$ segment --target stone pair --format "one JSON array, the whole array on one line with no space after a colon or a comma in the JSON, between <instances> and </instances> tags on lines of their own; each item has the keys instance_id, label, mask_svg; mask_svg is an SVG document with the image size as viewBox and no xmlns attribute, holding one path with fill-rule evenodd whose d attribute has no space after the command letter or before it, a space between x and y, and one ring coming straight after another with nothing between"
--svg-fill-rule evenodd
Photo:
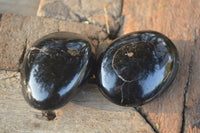
<instances>
[{"instance_id":1,"label":"stone pair","mask_svg":"<svg viewBox=\"0 0 200 133\"><path fill-rule=\"evenodd\" d=\"M151 100L165 90L171 83L175 77L178 69L178 53L176 48L172 42L167 37L160 33L152 31L143 31L139 32L134 32L123 36L113 41L105 52L104 51L96 62L95 56L95 50L93 46L89 41L89 40L76 33L62 32L58 32L50 34L36 41L24 58L21 70L21 77L22 91L25 99L32 107L42 110L51 110L59 108L68 102L77 92L82 87L79 87L85 80L93 74L95 74L97 83L102 94L111 101L116 104L124 106L133 106L133 107L141 105Z\"/></svg>"}]
</instances>

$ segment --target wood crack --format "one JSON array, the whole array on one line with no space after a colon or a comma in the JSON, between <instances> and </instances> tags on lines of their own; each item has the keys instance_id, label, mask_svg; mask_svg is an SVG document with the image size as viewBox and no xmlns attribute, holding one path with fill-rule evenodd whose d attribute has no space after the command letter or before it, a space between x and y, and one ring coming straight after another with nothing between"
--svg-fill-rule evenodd
<instances>
[{"instance_id":1,"label":"wood crack","mask_svg":"<svg viewBox=\"0 0 200 133\"><path fill-rule=\"evenodd\" d=\"M0 16L0 20L1 22L2 15L1 13Z\"/></svg>"},{"instance_id":2,"label":"wood crack","mask_svg":"<svg viewBox=\"0 0 200 133\"><path fill-rule=\"evenodd\" d=\"M148 125L150 125L150 126L154 131L155 133L159 133L159 132L154 126L144 113L143 113L139 107L135 107L135 110L144 118Z\"/></svg>"},{"instance_id":3,"label":"wood crack","mask_svg":"<svg viewBox=\"0 0 200 133\"><path fill-rule=\"evenodd\" d=\"M182 116L182 120L181 133L184 133L185 131L185 123L186 125L185 120L185 113L187 101L188 93L189 85L190 87L191 76L193 61L195 54L195 52L197 41L196 29L195 28L194 35L194 42L192 51L189 64L188 71L188 76L186 85L184 89L184 96L183 107Z\"/></svg>"},{"instance_id":4,"label":"wood crack","mask_svg":"<svg viewBox=\"0 0 200 133\"><path fill-rule=\"evenodd\" d=\"M26 37L25 42L25 43L23 51L19 60L19 63L18 72L20 72L20 70L22 66L21 66L23 62L26 52L27 48L27 43L28 41Z\"/></svg>"},{"instance_id":5,"label":"wood crack","mask_svg":"<svg viewBox=\"0 0 200 133\"><path fill-rule=\"evenodd\" d=\"M123 27L124 23L124 16L122 14L124 6L124 0L121 0L121 8L120 13L118 19L118 25L119 25L117 29L115 30L110 29L110 33L108 34L108 38L112 40L113 40L120 36L120 32L122 27Z\"/></svg>"}]
</instances>

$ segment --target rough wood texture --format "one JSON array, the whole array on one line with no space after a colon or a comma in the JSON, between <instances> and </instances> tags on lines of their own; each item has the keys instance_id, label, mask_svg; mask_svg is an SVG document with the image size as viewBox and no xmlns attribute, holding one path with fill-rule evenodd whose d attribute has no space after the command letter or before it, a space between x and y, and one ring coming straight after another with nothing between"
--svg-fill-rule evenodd
<instances>
[{"instance_id":1,"label":"rough wood texture","mask_svg":"<svg viewBox=\"0 0 200 133\"><path fill-rule=\"evenodd\" d=\"M1 132L70 132L74 133L79 132L118 132L143 132L150 133L154 131L150 126L142 117L139 113L132 108L124 108L113 104L106 100L100 93L95 85L84 85L82 91L69 103L60 110L57 110L57 116L55 120L51 121L47 121L47 118L43 116L41 112L33 109L25 101L21 93L20 77L19 73L0 70L0 120L0 126ZM8 14L3 14L1 21L0 36L0 63L0 69L17 69L19 59L23 51L23 47L27 45L27 49L39 38L49 33L57 31L69 31L83 34L89 37L96 45L104 40L107 36L99 27L87 25L86 24L70 23L53 19L33 17L24 17ZM9 47L5 47L6 42Z\"/></svg>"},{"instance_id":2,"label":"rough wood texture","mask_svg":"<svg viewBox=\"0 0 200 133\"><path fill-rule=\"evenodd\" d=\"M18 16L10 14L3 14L1 19L0 36L0 63L0 68L17 70L19 65L19 60L22 54L22 52L26 44L28 47L26 48L29 48L36 40L45 35L49 33L58 31L58 20L50 19L46 19L35 17L30 17Z\"/></svg>"},{"instance_id":3,"label":"rough wood texture","mask_svg":"<svg viewBox=\"0 0 200 133\"><path fill-rule=\"evenodd\" d=\"M19 65L19 60L22 54L24 48L26 44L28 50L32 44L38 39L50 33L60 31L66 31L71 32L80 33L88 37L97 48L97 52L101 51L101 47L98 48L97 44L109 41L108 39L104 41L107 36L107 34L101 30L103 29L101 28L93 25L89 25L81 23L69 22L48 18L34 17L30 17L18 16L10 14L3 14L1 19L0 36L0 68L17 70ZM103 43L103 45L107 46L107 43Z\"/></svg>"},{"instance_id":4,"label":"rough wood texture","mask_svg":"<svg viewBox=\"0 0 200 133\"><path fill-rule=\"evenodd\" d=\"M100 93L97 89L95 85L86 85L82 86L82 91L69 103L61 109L56 111L58 116L53 121L47 121L40 111L35 110L28 105L24 100L21 91L20 78L19 73L14 72L0 71L0 95L1 93L0 102L0 123L1 132L44 132L48 133L59 132L67 132L74 133L81 132L86 133L90 132L101 133L112 133L110 132L119 133L125 132L128 133L136 132L149 133L153 133L152 129L145 121L134 109L130 108L121 107L113 104L106 100Z\"/></svg>"},{"instance_id":5,"label":"rough wood texture","mask_svg":"<svg viewBox=\"0 0 200 133\"><path fill-rule=\"evenodd\" d=\"M19 65L18 63L24 47L25 46L26 34L23 32L21 32L24 19L25 18L20 16L18 17L10 17L10 15L3 15L0 22L1 25L0 30L0 68L9 69L13 69L17 70Z\"/></svg>"},{"instance_id":6,"label":"rough wood texture","mask_svg":"<svg viewBox=\"0 0 200 133\"><path fill-rule=\"evenodd\" d=\"M124 0L123 14L125 17L124 21L124 25L120 33L123 34L139 30L155 30L160 32L168 36L174 43L176 45L179 52L180 60L179 70L177 75L174 81L167 91L163 93L160 97L145 105L140 108L141 111L159 132L164 133L178 133L181 131L182 123L182 117L184 102L184 95L185 91L184 89L187 85L189 73L189 66L193 48L194 46L194 32L199 26L199 20L200 14L199 6L200 2L198 0L190 1L184 0L172 1L174 0L167 1L161 0L157 1L149 0L148 1L142 0L138 0L134 1L130 0Z\"/></svg>"},{"instance_id":7,"label":"rough wood texture","mask_svg":"<svg viewBox=\"0 0 200 133\"><path fill-rule=\"evenodd\" d=\"M194 44L195 45L195 49L193 55L193 59L191 63L191 77L190 81L188 85L188 95L187 100L185 106L186 104L185 111L185 132L188 133L199 133L200 131L200 81L200 76L199 78L200 72L200 59L199 61L200 53L200 35L197 35L197 39Z\"/></svg>"},{"instance_id":8,"label":"rough wood texture","mask_svg":"<svg viewBox=\"0 0 200 133\"><path fill-rule=\"evenodd\" d=\"M17 70L19 65L18 61L22 53L24 46L27 45L27 49L39 38L49 33L59 31L69 31L83 34L91 40L95 46L98 54L102 52L107 47L109 42L106 26L109 26L110 31L116 34L120 25L121 13L124 17L124 23L121 27L119 35L139 30L155 30L163 33L171 39L178 48L180 59L179 71L173 83L161 96L141 107L139 109L158 132L163 133L180 133L178 132L195 133L200 132L200 112L199 69L200 65L199 62L200 36L199 32L200 26L200 0L194 0L190 1L184 0L169 1L161 0L156 1L152 0L122 0L117 0L113 2L109 0L94 2L90 0L73 0L56 2L56 0L41 0L38 12L38 16L53 17L55 18L25 17L6 14L0 15L0 69L8 69ZM147 123L133 108L124 108L114 105L108 101L100 94L95 85L88 85L82 86L83 90L68 104L60 110L57 110L57 115L56 120L51 121L47 121L42 113L31 108L25 102L21 94L21 86L19 83L19 73L0 70L0 123L1 132L95 132L153 132L152 128ZM4 0L0 0L0 12L4 9L5 5L1 4ZM60 19L79 22L78 23L62 21ZM106 21L105 8L108 14L108 20ZM10 8L7 12L13 12L14 8ZM92 23L99 26L91 25L87 23ZM19 11L13 13L21 14ZM123 14L121 12L123 5ZM97 12L93 11L98 8ZM26 12L22 11L27 14L30 10ZM88 8L88 5L93 8ZM69 16L64 15L69 13Z\"/></svg>"},{"instance_id":9,"label":"rough wood texture","mask_svg":"<svg viewBox=\"0 0 200 133\"><path fill-rule=\"evenodd\" d=\"M105 30L109 33L115 33L119 28L121 20L120 15L121 17L122 5L122 0L94 0L96 1L90 0L41 0L39 6L37 14L37 16L50 17L68 21L80 22L87 23L91 23L99 26L103 26Z\"/></svg>"},{"instance_id":10,"label":"rough wood texture","mask_svg":"<svg viewBox=\"0 0 200 133\"><path fill-rule=\"evenodd\" d=\"M5 12L9 13L13 13L21 15L26 15L30 16L33 15L35 16L37 12L38 8L38 7L40 0L16 0L18 1L12 0L0 0L0 13L5 13Z\"/></svg>"}]
</instances>

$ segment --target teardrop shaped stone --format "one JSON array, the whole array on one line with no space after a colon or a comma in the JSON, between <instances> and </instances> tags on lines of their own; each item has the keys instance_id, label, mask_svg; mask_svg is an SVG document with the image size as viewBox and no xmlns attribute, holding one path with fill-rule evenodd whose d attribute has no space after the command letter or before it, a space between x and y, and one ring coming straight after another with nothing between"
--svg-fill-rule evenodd
<instances>
[{"instance_id":1,"label":"teardrop shaped stone","mask_svg":"<svg viewBox=\"0 0 200 133\"><path fill-rule=\"evenodd\" d=\"M92 68L94 61L94 48L87 39L78 34L67 32L57 32L48 35L36 41L34 45L30 49L30 50L26 55L23 62L21 71L21 75L22 91L25 99L29 104L35 108L42 110L49 110L56 109L62 106L68 102L74 95L79 90L78 86L88 77Z\"/></svg>"}]
</instances>

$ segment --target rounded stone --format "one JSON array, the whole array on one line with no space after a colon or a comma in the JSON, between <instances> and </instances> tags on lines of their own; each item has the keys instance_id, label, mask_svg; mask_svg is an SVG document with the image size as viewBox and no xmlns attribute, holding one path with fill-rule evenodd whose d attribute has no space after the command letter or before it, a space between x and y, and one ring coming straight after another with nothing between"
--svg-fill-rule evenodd
<instances>
[{"instance_id":1,"label":"rounded stone","mask_svg":"<svg viewBox=\"0 0 200 133\"><path fill-rule=\"evenodd\" d=\"M23 62L21 70L21 76L22 90L25 100L32 106L37 109L44 110L51 110L56 109L62 106L68 102L74 95L79 90L78 86L88 77L92 69L94 61L94 48L87 39L78 34L67 32L57 32L48 35L42 38L35 42L26 55Z\"/></svg>"},{"instance_id":2,"label":"rounded stone","mask_svg":"<svg viewBox=\"0 0 200 133\"><path fill-rule=\"evenodd\" d=\"M103 95L107 98L112 102L119 105L126 106L138 106L143 104L153 99L167 88L172 82L177 72L178 68L178 53L176 48L174 44L164 35L160 33L152 31L141 31L137 32L134 32L123 36L113 41L106 51L101 55L98 61L99 63L96 75L99 88Z\"/></svg>"}]
</instances>

